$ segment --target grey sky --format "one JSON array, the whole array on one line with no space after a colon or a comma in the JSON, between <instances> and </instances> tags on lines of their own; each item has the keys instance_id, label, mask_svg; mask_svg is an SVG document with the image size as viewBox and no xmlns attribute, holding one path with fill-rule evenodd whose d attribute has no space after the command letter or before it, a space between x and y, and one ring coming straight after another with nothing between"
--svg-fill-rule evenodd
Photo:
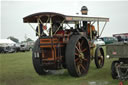
<instances>
[{"instance_id":1,"label":"grey sky","mask_svg":"<svg viewBox=\"0 0 128 85\"><path fill-rule=\"evenodd\" d=\"M1 25L0 29L1 29L0 33L0 37L3 38L3 39L8 37L9 36L13 36L17 38L21 41L24 40L25 34L29 37L34 40L36 39L35 33L34 32L28 24L24 23L23 22L23 17L24 17L30 14L38 12L45 12L47 11L63 13L73 15L77 12L80 12L80 8L84 5L85 5L88 7L90 16L102 16L110 18L110 21L107 25L102 35L103 36L112 36L112 34L119 33L128 33L128 21L127 23L128 17L128 1L86 1L82 0L76 1L78 0L66 1L62 1L54 0L50 2L50 0L45 0L47 1L2 1L1 4Z\"/></svg>"}]
</instances>

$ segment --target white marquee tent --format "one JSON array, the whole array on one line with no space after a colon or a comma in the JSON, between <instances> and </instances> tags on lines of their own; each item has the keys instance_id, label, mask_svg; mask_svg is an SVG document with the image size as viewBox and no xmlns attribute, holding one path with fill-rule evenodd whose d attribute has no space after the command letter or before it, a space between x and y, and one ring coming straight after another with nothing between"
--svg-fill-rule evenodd
<instances>
[{"instance_id":1,"label":"white marquee tent","mask_svg":"<svg viewBox=\"0 0 128 85\"><path fill-rule=\"evenodd\" d=\"M8 46L6 45L12 46L17 43L15 43L15 42L9 39L0 39L0 46Z\"/></svg>"}]
</instances>

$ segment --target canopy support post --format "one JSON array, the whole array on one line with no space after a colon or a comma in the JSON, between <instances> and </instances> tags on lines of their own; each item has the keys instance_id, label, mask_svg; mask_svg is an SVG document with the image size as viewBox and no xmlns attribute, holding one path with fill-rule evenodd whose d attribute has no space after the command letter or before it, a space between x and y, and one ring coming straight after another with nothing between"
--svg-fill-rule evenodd
<instances>
[{"instance_id":1,"label":"canopy support post","mask_svg":"<svg viewBox=\"0 0 128 85\"><path fill-rule=\"evenodd\" d=\"M52 18L50 18L51 29L50 30L50 36L52 37L53 36L52 31Z\"/></svg>"},{"instance_id":2,"label":"canopy support post","mask_svg":"<svg viewBox=\"0 0 128 85\"><path fill-rule=\"evenodd\" d=\"M56 34L56 33L60 28L62 24L63 24L65 20L63 20L59 27L57 29L54 34Z\"/></svg>"},{"instance_id":3,"label":"canopy support post","mask_svg":"<svg viewBox=\"0 0 128 85\"><path fill-rule=\"evenodd\" d=\"M91 25L95 24L96 21L94 21Z\"/></svg>"},{"instance_id":4,"label":"canopy support post","mask_svg":"<svg viewBox=\"0 0 128 85\"><path fill-rule=\"evenodd\" d=\"M39 17L39 20L43 26L43 23L41 19Z\"/></svg>"},{"instance_id":5,"label":"canopy support post","mask_svg":"<svg viewBox=\"0 0 128 85\"><path fill-rule=\"evenodd\" d=\"M91 21L89 22L90 24L90 38L92 41L92 30L91 25Z\"/></svg>"},{"instance_id":6,"label":"canopy support post","mask_svg":"<svg viewBox=\"0 0 128 85\"><path fill-rule=\"evenodd\" d=\"M106 21L103 27L99 36L101 36L105 27L107 23Z\"/></svg>"},{"instance_id":7,"label":"canopy support post","mask_svg":"<svg viewBox=\"0 0 128 85\"><path fill-rule=\"evenodd\" d=\"M37 19L38 25L38 34L40 38L40 18Z\"/></svg>"},{"instance_id":8,"label":"canopy support post","mask_svg":"<svg viewBox=\"0 0 128 85\"><path fill-rule=\"evenodd\" d=\"M36 32L37 35L39 35L38 32L37 33L33 26L29 23L28 23L32 29Z\"/></svg>"},{"instance_id":9,"label":"canopy support post","mask_svg":"<svg viewBox=\"0 0 128 85\"><path fill-rule=\"evenodd\" d=\"M97 26L98 36L99 38L99 21L97 21Z\"/></svg>"}]
</instances>

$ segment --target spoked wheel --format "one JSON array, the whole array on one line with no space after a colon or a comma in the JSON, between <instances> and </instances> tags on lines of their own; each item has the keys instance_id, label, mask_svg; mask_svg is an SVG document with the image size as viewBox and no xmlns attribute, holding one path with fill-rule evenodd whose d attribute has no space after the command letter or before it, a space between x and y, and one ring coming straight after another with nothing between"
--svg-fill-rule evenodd
<instances>
[{"instance_id":1,"label":"spoked wheel","mask_svg":"<svg viewBox=\"0 0 128 85\"><path fill-rule=\"evenodd\" d=\"M33 65L36 72L40 75L44 75L49 72L47 71L49 70L45 70L42 65L42 61L41 56L42 56L39 49L39 39L35 42L34 47L32 53L32 55Z\"/></svg>"},{"instance_id":2,"label":"spoked wheel","mask_svg":"<svg viewBox=\"0 0 128 85\"><path fill-rule=\"evenodd\" d=\"M80 35L73 35L70 39L67 45L66 50L66 65L69 72L71 76L79 77L83 75L87 74L89 68L90 60L90 52L88 43L86 38Z\"/></svg>"},{"instance_id":3,"label":"spoked wheel","mask_svg":"<svg viewBox=\"0 0 128 85\"><path fill-rule=\"evenodd\" d=\"M101 47L97 47L95 53L95 63L97 68L102 68L104 65L104 58L105 60L104 56L104 52L102 48Z\"/></svg>"}]
</instances>

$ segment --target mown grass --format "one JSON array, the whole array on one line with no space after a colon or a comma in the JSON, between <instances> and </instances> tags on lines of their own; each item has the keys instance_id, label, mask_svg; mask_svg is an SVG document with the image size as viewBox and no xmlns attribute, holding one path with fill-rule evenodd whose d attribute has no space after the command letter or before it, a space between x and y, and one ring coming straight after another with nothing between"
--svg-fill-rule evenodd
<instances>
[{"instance_id":1,"label":"mown grass","mask_svg":"<svg viewBox=\"0 0 128 85\"><path fill-rule=\"evenodd\" d=\"M77 78L71 77L65 69L57 71L59 73L55 73L43 76L39 76L35 71L33 67L31 56L32 53L30 52L21 53L23 52L19 53L15 53L5 54L0 54L0 85L117 85L119 84L119 80L113 80L111 77L111 64L113 60L114 59L106 59L104 67L101 69L96 69L94 62L95 61L91 61L90 68L88 74L85 76L81 76L83 77ZM128 85L128 81L124 81L124 85Z\"/></svg>"}]
</instances>

